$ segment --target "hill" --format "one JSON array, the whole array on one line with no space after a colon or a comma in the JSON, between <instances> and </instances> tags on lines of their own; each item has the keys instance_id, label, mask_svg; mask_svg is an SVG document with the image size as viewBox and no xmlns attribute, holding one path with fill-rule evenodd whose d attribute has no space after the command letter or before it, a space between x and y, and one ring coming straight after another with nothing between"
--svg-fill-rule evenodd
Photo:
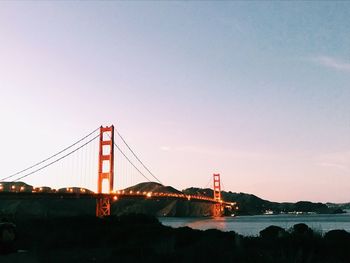
<instances>
[{"instance_id":1,"label":"hill","mask_svg":"<svg viewBox=\"0 0 350 263\"><path fill-rule=\"evenodd\" d=\"M307 201L301 201L294 203L282 202L284 203L273 202L266 200L260 198L252 194L242 193L238 193L222 191L222 199L229 202L238 202L239 209L237 212L238 215L256 215L270 213L276 214L283 213L316 213L323 214L342 213L343 211L337 207L329 206L325 204L321 203L315 203ZM213 190L208 188L204 189L191 187L183 190L184 193L189 194L201 194L207 196L213 196Z\"/></svg>"},{"instance_id":2,"label":"hill","mask_svg":"<svg viewBox=\"0 0 350 263\"><path fill-rule=\"evenodd\" d=\"M170 193L181 194L182 192L170 186L165 186L161 184L154 182L143 182L145 183L140 183L136 185L129 187L125 189L124 190L128 192L131 191L138 192L136 191L143 192L147 192L160 193L158 192L166 193Z\"/></svg>"},{"instance_id":3,"label":"hill","mask_svg":"<svg viewBox=\"0 0 350 263\"><path fill-rule=\"evenodd\" d=\"M141 199L137 200L133 199L124 198L112 204L112 213L115 215L120 215L132 213L139 213L151 215L162 216L177 216L181 217L192 216L210 216L212 212L211 205L206 203L198 202L188 202L187 200L165 199L164 198L160 199ZM158 183L152 182L148 182L146 183L141 183L131 187L124 189L124 191L128 192L132 191L137 192L168 193L181 194L182 192L170 186L165 186Z\"/></svg>"}]
</instances>

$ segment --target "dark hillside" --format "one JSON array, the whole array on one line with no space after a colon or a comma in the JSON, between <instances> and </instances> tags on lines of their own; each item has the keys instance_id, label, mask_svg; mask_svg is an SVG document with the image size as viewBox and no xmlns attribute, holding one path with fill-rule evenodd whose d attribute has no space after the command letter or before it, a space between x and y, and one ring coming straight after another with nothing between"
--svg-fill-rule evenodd
<instances>
[{"instance_id":1,"label":"dark hillside","mask_svg":"<svg viewBox=\"0 0 350 263\"><path fill-rule=\"evenodd\" d=\"M161 184L154 182L146 182L144 183L140 183L130 187L124 189L124 191L129 192L131 191L136 192L138 191L142 193L143 192L158 192L169 193L180 193L182 192L170 186L164 186Z\"/></svg>"},{"instance_id":2,"label":"dark hillside","mask_svg":"<svg viewBox=\"0 0 350 263\"><path fill-rule=\"evenodd\" d=\"M267 212L271 212L276 214L283 213L295 213L299 212L304 213L321 213L325 214L338 213L344 212L337 207L329 207L325 204L319 203L314 203L307 201L301 201L294 203L280 203L268 201L251 194L242 193L238 193L222 191L222 197L225 201L232 202L237 202L239 209L237 212L238 215L254 215L263 214ZM213 196L213 190L208 188L204 189L191 187L183 190L184 193L189 194L200 194L208 196Z\"/></svg>"}]
</instances>

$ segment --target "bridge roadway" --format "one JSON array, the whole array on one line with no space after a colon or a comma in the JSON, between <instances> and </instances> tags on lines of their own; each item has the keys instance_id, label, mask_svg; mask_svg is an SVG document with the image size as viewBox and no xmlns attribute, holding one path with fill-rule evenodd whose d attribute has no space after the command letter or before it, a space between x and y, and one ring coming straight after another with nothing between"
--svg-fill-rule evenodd
<instances>
[{"instance_id":1,"label":"bridge roadway","mask_svg":"<svg viewBox=\"0 0 350 263\"><path fill-rule=\"evenodd\" d=\"M217 201L212 198L204 196L194 195L188 195L181 193L174 193L152 192L144 192L136 191L138 192L128 191L116 191L115 193L107 194L99 194L91 192L81 191L75 191L71 188L72 191L64 192L58 192L60 191L52 192L9 192L5 191L0 193L0 199L74 199L85 198L96 199L104 196L105 197L110 196L111 200L116 201L123 198L134 199L173 199L193 201L210 203L215 204L219 203L225 206L233 206L237 203L233 202Z\"/></svg>"}]
</instances>

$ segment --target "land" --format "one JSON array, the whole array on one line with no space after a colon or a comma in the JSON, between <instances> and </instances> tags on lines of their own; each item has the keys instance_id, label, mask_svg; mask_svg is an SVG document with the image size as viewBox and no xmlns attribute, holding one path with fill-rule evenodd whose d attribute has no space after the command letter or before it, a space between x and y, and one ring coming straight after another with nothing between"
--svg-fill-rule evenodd
<instances>
[{"instance_id":1,"label":"land","mask_svg":"<svg viewBox=\"0 0 350 263\"><path fill-rule=\"evenodd\" d=\"M24 199L12 198L2 198L0 193L0 215L16 220L16 218L53 218L75 216L93 216L95 213L95 200L86 198L76 199L62 199L58 198L46 199L30 198ZM195 217L212 216L213 209L210 203L183 200L157 198L143 199L129 199L125 198L112 203L112 215L116 216L133 213L138 213L155 216ZM239 209L233 212L237 215L258 215L268 213L278 214L281 213L316 213L325 214L340 213L345 212L338 206L333 206L325 204L302 201L295 203L280 203L268 201L251 194L241 193L237 193L222 191L222 197L225 201L237 203ZM157 183L141 183L124 190L129 191L175 193L198 194L210 197L214 195L211 189L191 188L185 189L181 191L169 186L164 186ZM32 191L33 187L20 182L15 183L15 189L30 189L27 191ZM12 184L3 183L4 189L11 192ZM62 188L57 191L63 193L69 189L75 190L81 188ZM48 187L42 187L43 191L53 191ZM226 215L231 215L233 211L226 211Z\"/></svg>"},{"instance_id":2,"label":"land","mask_svg":"<svg viewBox=\"0 0 350 263\"><path fill-rule=\"evenodd\" d=\"M222 232L214 229L202 231L184 227L177 229L161 225L156 218L145 215L130 214L121 216L113 216L101 219L89 216L85 216L54 219L37 219L27 220L19 219L15 222L17 226L17 237L10 248L0 256L1 263L27 262L31 263L44 262L141 262L208 262L287 263L291 262L298 263L306 262L311 263L345 263L350 262L350 234L342 230L333 230L322 235L303 224L298 224L290 229L285 229L275 226L271 226L261 231L258 237L246 237L233 232ZM0 249L4 245L0 240ZM23 253L13 253L19 250Z\"/></svg>"},{"instance_id":3,"label":"land","mask_svg":"<svg viewBox=\"0 0 350 263\"><path fill-rule=\"evenodd\" d=\"M350 203L327 203L327 206L335 209L341 210L345 211L343 210L350 210Z\"/></svg>"},{"instance_id":4,"label":"land","mask_svg":"<svg viewBox=\"0 0 350 263\"><path fill-rule=\"evenodd\" d=\"M233 232L222 232L214 229L202 231L184 227L176 229L161 225L155 216L210 216L211 205L207 203L191 202L182 200L158 199L136 200L122 199L112 204L112 215L103 219L95 217L95 202L94 198L66 199L16 199L0 198L0 218L11 223L0 227L0 263L26 262L30 263L45 262L151 262L220 262L299 263L335 263L350 262L350 234L342 230L335 230L322 234L314 231L304 224L299 224L289 229L271 226L264 230L256 237L243 236ZM279 203L267 201L250 194L223 192L223 198L228 201L238 202L239 207L238 214L245 215L262 214L268 210L277 213L301 212L310 213L332 213L339 212L339 206L308 202L288 203ZM124 190L129 191L163 192L180 193L179 190L154 183L143 183ZM182 191L187 194L202 194L208 196L212 195L211 189L188 188ZM6 230L6 226L13 223L16 225L15 231Z\"/></svg>"},{"instance_id":5,"label":"land","mask_svg":"<svg viewBox=\"0 0 350 263\"><path fill-rule=\"evenodd\" d=\"M222 197L225 201L230 202L237 202L239 207L240 208L236 211L236 215L259 215L268 213L270 214L293 213L299 213L310 214L314 213L321 214L326 214L345 213L342 206L331 205L322 203L315 203L308 201L300 201L295 203L287 202L280 203L271 201L265 200L256 196L252 194L242 193L236 193L229 191L222 191ZM201 194L209 196L212 196L213 192L211 189L205 189L191 187L182 191L188 194Z\"/></svg>"}]
</instances>

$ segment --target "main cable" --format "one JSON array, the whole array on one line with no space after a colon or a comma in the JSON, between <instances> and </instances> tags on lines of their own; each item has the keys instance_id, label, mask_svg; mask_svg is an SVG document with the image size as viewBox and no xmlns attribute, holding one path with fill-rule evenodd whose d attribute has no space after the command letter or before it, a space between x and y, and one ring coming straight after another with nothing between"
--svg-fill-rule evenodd
<instances>
[{"instance_id":1,"label":"main cable","mask_svg":"<svg viewBox=\"0 0 350 263\"><path fill-rule=\"evenodd\" d=\"M118 135L124 143L131 152L133 155L140 163L148 172L151 176L161 184L163 183L149 170L146 166L138 157L128 144L118 131L117 132Z\"/></svg>"},{"instance_id":2,"label":"main cable","mask_svg":"<svg viewBox=\"0 0 350 263\"><path fill-rule=\"evenodd\" d=\"M15 173L11 175L0 179L0 182L4 182L3 181L13 177L29 170L51 159L59 155L69 149L76 145L90 136L98 130L100 129L98 128L96 129L76 142L67 147L51 156L33 165Z\"/></svg>"},{"instance_id":3,"label":"main cable","mask_svg":"<svg viewBox=\"0 0 350 263\"><path fill-rule=\"evenodd\" d=\"M35 173L57 162L74 153L94 140L100 136L101 135L97 135L91 139L77 148L70 152L51 162L25 175L20 177L15 180L14 180L10 182L15 182L26 177Z\"/></svg>"},{"instance_id":4,"label":"main cable","mask_svg":"<svg viewBox=\"0 0 350 263\"><path fill-rule=\"evenodd\" d=\"M143 177L150 182L152 181L138 169L126 155L114 141L114 145L119 151L126 159Z\"/></svg>"}]
</instances>

